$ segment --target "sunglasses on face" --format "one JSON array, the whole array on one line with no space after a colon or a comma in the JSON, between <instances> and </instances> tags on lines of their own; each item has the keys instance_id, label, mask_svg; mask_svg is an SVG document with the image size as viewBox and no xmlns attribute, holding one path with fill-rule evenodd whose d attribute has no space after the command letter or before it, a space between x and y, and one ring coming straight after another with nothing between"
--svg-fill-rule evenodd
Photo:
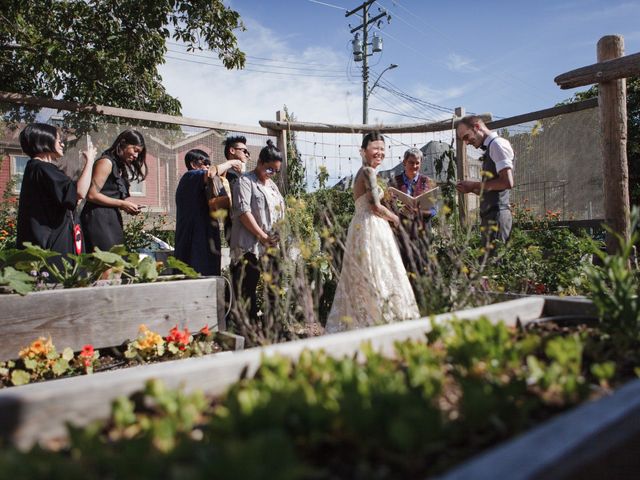
<instances>
[{"instance_id":1,"label":"sunglasses on face","mask_svg":"<svg viewBox=\"0 0 640 480\"><path fill-rule=\"evenodd\" d=\"M276 170L270 167L266 167L265 169L265 173L269 175L277 174L280 173L280 170Z\"/></svg>"},{"instance_id":2,"label":"sunglasses on face","mask_svg":"<svg viewBox=\"0 0 640 480\"><path fill-rule=\"evenodd\" d=\"M250 153L248 149L246 148L238 148L234 147L234 149L240 151L244 153L245 155L250 156Z\"/></svg>"}]
</instances>

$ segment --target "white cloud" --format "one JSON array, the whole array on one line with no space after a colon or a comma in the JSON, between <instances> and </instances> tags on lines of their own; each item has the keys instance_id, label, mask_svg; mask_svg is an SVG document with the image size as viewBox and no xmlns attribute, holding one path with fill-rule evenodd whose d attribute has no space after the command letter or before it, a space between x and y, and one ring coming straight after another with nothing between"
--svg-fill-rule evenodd
<instances>
[{"instance_id":1,"label":"white cloud","mask_svg":"<svg viewBox=\"0 0 640 480\"><path fill-rule=\"evenodd\" d=\"M180 54L175 51L185 49L171 45L167 62L160 70L166 90L181 101L183 115L187 117L257 126L259 120L274 120L276 111L286 105L300 120L312 122L343 123L361 123L361 85L358 78L348 79L346 73L347 58L344 53L317 46L313 46L300 50L295 47L295 39L284 37L250 19L244 19L249 29L239 35L240 48L248 55L246 70L228 70L211 64L221 65L215 54L199 52L195 55Z\"/></svg>"},{"instance_id":2,"label":"white cloud","mask_svg":"<svg viewBox=\"0 0 640 480\"><path fill-rule=\"evenodd\" d=\"M470 59L458 54L453 53L448 55L446 63L447 67L452 71L457 72L466 72L468 73L477 71L479 69L473 65L473 60Z\"/></svg>"}]
</instances>

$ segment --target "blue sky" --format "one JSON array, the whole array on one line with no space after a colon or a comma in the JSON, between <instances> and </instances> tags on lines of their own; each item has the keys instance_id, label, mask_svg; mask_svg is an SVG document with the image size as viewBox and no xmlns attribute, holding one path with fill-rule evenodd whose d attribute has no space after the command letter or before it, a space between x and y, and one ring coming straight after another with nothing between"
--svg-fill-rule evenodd
<instances>
[{"instance_id":1,"label":"blue sky","mask_svg":"<svg viewBox=\"0 0 640 480\"><path fill-rule=\"evenodd\" d=\"M605 34L622 34L625 38L625 53L640 52L640 1L607 0L509 2L505 1L479 2L474 1L378 0L372 6L372 14L383 8L393 17L375 30L384 40L384 51L370 58L373 79L390 63L399 64L398 68L386 72L370 98L370 123L407 123L450 116L451 109L461 105L469 112L491 112L494 116L505 117L549 107L582 89L563 91L553 83L554 76L595 62L597 40ZM355 15L345 19L344 12L360 4L354 1L330 0L320 2L309 0L233 0L227 3L239 12L248 29L238 33L240 45L248 56L246 71L226 72L209 52L187 55L179 45L170 44L167 63L161 70L168 90L182 101L184 116L231 122L256 124L259 119L274 119L274 112L286 103L300 120L342 123L360 123L362 94L360 65L352 61L349 22L354 26L360 21ZM407 97L415 97L424 103L403 99L382 87L394 89Z\"/></svg>"},{"instance_id":2,"label":"blue sky","mask_svg":"<svg viewBox=\"0 0 640 480\"><path fill-rule=\"evenodd\" d=\"M391 62L400 66L385 73L370 99L369 124L402 124L451 118L454 107L462 106L469 112L490 112L496 118L517 115L550 107L584 89L562 90L552 80L561 73L595 63L597 41L604 35L623 34L626 54L640 52L640 0L557 0L476 2L464 0L456 2L417 0L376 0L371 9L375 15L383 7L393 17L375 30L384 40L383 52L370 58L372 80ZM362 122L361 65L352 61L350 26L360 21L354 15L346 19L344 13L362 3L345 0L231 0L227 3L240 13L247 30L237 33L240 46L247 55L247 65L244 71L227 71L211 52L186 53L184 47L170 42L167 63L160 69L167 91L181 100L184 116L223 122L257 126L259 120L275 120L275 112L286 105L299 121L354 124ZM358 137L298 132L297 141L307 173L307 188L316 188L319 168L325 166L330 174L329 185L359 168ZM388 139L389 150L381 169L394 168L407 146L422 146L432 140L452 141L453 132L437 134L407 134ZM249 142L263 144L262 138L249 138Z\"/></svg>"}]
</instances>

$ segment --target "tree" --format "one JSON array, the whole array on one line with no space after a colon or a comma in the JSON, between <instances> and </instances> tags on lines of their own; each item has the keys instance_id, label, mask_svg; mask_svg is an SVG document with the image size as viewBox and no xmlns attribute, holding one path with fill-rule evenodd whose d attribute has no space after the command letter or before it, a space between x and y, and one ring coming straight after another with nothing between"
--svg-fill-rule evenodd
<instances>
[{"instance_id":1,"label":"tree","mask_svg":"<svg viewBox=\"0 0 640 480\"><path fill-rule=\"evenodd\" d=\"M288 131L287 134L287 193L295 197L300 197L305 191L305 181L306 171L302 162L302 158L296 143L296 135L294 131ZM292 122L296 121L294 114L288 111L286 104L284 107L285 121Z\"/></svg>"},{"instance_id":2,"label":"tree","mask_svg":"<svg viewBox=\"0 0 640 480\"><path fill-rule=\"evenodd\" d=\"M640 206L640 78L635 77L627 79L627 111L628 127L627 150L629 177L629 192L631 205L636 205ZM593 98L598 96L598 87L595 85L585 91L576 93L571 99L564 103L569 103Z\"/></svg>"},{"instance_id":3,"label":"tree","mask_svg":"<svg viewBox=\"0 0 640 480\"><path fill-rule=\"evenodd\" d=\"M184 42L190 50L207 48L215 51L227 69L244 67L245 55L238 48L234 30L245 30L238 13L224 5L222 0L0 0L0 90L46 97L50 97L90 104L98 104L170 114L180 114L181 103L166 92L157 68L163 61L167 50L166 41L172 39Z\"/></svg>"}]
</instances>

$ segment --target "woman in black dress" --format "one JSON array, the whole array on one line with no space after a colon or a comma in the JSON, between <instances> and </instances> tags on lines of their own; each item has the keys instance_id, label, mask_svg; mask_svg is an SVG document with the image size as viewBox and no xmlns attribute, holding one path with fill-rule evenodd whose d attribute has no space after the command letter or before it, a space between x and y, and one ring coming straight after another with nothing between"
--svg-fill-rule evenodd
<instances>
[{"instance_id":1,"label":"woman in black dress","mask_svg":"<svg viewBox=\"0 0 640 480\"><path fill-rule=\"evenodd\" d=\"M81 214L82 229L85 237L87 252L93 252L95 247L105 252L115 245L124 244L124 234L122 217L120 209L134 216L140 212L140 206L129 200L129 189L130 181L143 181L147 174L146 155L146 148L143 136L135 130L128 129L120 133L110 148L104 151L100 157L95 163L86 203Z\"/></svg>"},{"instance_id":2,"label":"woman in black dress","mask_svg":"<svg viewBox=\"0 0 640 480\"><path fill-rule=\"evenodd\" d=\"M30 242L35 245L64 254L77 253L73 230L73 212L79 200L84 198L89 188L96 150L89 141L86 149L82 152L85 162L78 181L74 181L59 169L55 162L63 156L63 143L59 131L52 125L40 123L33 123L26 126L20 134L21 149L31 158L26 165L20 191L17 228L17 248L24 248L24 242Z\"/></svg>"}]
</instances>

